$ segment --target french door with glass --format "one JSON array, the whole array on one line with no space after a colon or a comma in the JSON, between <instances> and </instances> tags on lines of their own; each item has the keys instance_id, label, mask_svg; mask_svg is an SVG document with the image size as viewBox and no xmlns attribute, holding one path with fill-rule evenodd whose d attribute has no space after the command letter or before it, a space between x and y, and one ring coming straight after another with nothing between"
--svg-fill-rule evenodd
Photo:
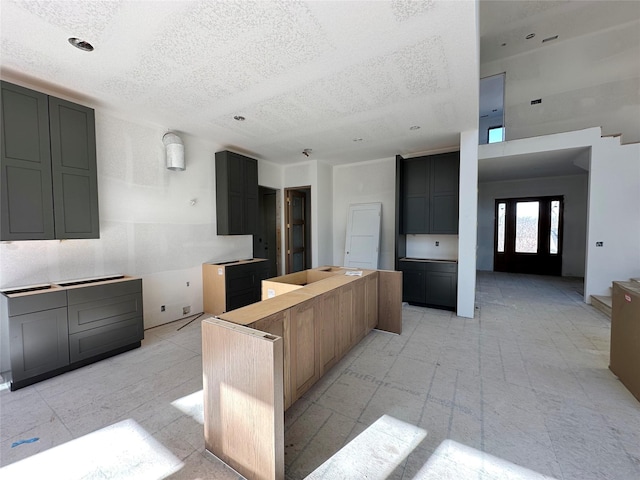
<instances>
[{"instance_id":1,"label":"french door with glass","mask_svg":"<svg viewBox=\"0 0 640 480\"><path fill-rule=\"evenodd\" d=\"M495 211L494 271L498 271L518 273L528 273L548 275L561 275L562 261L562 234L563 196L547 196L545 197L513 198L496 200Z\"/></svg>"}]
</instances>

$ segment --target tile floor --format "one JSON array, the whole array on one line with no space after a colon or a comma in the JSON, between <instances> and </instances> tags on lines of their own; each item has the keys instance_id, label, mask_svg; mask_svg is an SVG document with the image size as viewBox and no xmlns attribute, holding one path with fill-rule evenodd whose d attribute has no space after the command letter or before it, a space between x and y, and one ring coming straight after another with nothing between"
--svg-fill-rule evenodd
<instances>
[{"instance_id":1,"label":"tile floor","mask_svg":"<svg viewBox=\"0 0 640 480\"><path fill-rule=\"evenodd\" d=\"M445 311L407 306L403 310L403 335L373 331L285 414L286 478L403 480L467 478L490 479L640 479L640 404L608 370L610 320L581 300L581 280L478 272L476 319L463 319ZM0 478L104 479L108 478L233 479L241 478L203 450L200 329L197 320L178 331L186 320L148 330L141 348L14 392L0 391Z\"/></svg>"}]
</instances>

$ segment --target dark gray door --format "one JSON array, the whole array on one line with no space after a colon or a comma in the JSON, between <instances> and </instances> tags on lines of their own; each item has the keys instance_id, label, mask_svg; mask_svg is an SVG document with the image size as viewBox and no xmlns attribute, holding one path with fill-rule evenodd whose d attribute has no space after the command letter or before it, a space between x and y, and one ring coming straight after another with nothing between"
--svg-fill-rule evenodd
<instances>
[{"instance_id":1,"label":"dark gray door","mask_svg":"<svg viewBox=\"0 0 640 480\"><path fill-rule=\"evenodd\" d=\"M49 131L49 119L47 95L4 82L2 82L1 117L0 143L1 147L1 197L0 201L1 219L1 240L33 240L54 238L54 224Z\"/></svg>"},{"instance_id":2,"label":"dark gray door","mask_svg":"<svg viewBox=\"0 0 640 480\"><path fill-rule=\"evenodd\" d=\"M277 276L277 246L276 213L276 190L261 186L259 189L259 232L253 237L254 245L254 257L259 258L264 258L268 260L268 278Z\"/></svg>"},{"instance_id":3,"label":"dark gray door","mask_svg":"<svg viewBox=\"0 0 640 480\"><path fill-rule=\"evenodd\" d=\"M67 308L57 308L55 309L47 310L10 317L9 322L9 330L11 350L12 381L15 382L46 373L69 364L69 353L67 315Z\"/></svg>"},{"instance_id":4,"label":"dark gray door","mask_svg":"<svg viewBox=\"0 0 640 480\"><path fill-rule=\"evenodd\" d=\"M97 176L94 111L92 109L53 97L49 97L52 172L53 180L54 208L56 238L99 238Z\"/></svg>"}]
</instances>

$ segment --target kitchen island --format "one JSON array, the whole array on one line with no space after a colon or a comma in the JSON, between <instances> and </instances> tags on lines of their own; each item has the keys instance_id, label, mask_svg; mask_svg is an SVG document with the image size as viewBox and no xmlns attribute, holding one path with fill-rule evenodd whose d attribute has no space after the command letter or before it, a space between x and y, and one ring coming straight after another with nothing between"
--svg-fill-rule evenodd
<instances>
[{"instance_id":1,"label":"kitchen island","mask_svg":"<svg viewBox=\"0 0 640 480\"><path fill-rule=\"evenodd\" d=\"M284 478L284 428L283 413L349 351L374 328L401 333L402 272L375 270L356 270L337 267L321 267L263 281L263 301L202 321L205 436L206 448L249 479ZM247 348L247 338L257 345ZM225 419L239 419L232 425ZM272 375L265 375L264 369L273 371ZM238 408L242 408L242 415L238 416Z\"/></svg>"}]
</instances>

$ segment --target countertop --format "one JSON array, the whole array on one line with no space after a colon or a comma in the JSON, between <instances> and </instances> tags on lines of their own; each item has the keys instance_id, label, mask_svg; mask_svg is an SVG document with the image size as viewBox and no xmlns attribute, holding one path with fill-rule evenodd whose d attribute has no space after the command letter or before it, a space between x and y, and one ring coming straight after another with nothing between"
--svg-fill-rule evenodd
<instances>
[{"instance_id":1,"label":"countertop","mask_svg":"<svg viewBox=\"0 0 640 480\"><path fill-rule=\"evenodd\" d=\"M438 259L422 258L404 257L399 259L399 261L407 261L420 262L441 263L458 263L458 261L454 259Z\"/></svg>"},{"instance_id":2,"label":"countertop","mask_svg":"<svg viewBox=\"0 0 640 480\"><path fill-rule=\"evenodd\" d=\"M131 280L140 278L131 276L118 274L97 277L59 281L52 283L47 283L24 286L1 288L0 293L9 298L16 298L20 297L58 291L62 291L84 287L90 285L101 285Z\"/></svg>"}]
</instances>

